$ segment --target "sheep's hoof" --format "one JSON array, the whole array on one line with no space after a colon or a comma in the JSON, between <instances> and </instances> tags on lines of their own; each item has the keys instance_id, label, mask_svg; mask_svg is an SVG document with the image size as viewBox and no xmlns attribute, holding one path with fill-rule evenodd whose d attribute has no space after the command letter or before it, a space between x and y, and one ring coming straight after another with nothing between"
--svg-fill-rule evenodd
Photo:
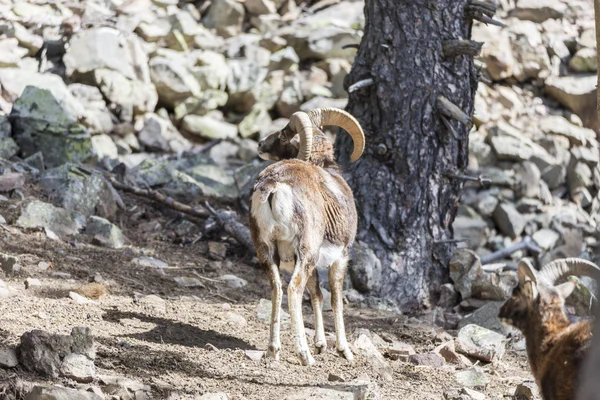
<instances>
[{"instance_id":1,"label":"sheep's hoof","mask_svg":"<svg viewBox=\"0 0 600 400\"><path fill-rule=\"evenodd\" d=\"M315 350L316 354L323 354L325 353L327 348L327 344L325 340L321 340L323 341L316 341L314 347L315 345Z\"/></svg>"},{"instance_id":2,"label":"sheep's hoof","mask_svg":"<svg viewBox=\"0 0 600 400\"><path fill-rule=\"evenodd\" d=\"M315 360L310 353L306 352L308 353L303 353L299 354L299 357L302 365L305 366L311 366L315 364Z\"/></svg>"},{"instance_id":3,"label":"sheep's hoof","mask_svg":"<svg viewBox=\"0 0 600 400\"><path fill-rule=\"evenodd\" d=\"M339 355L344 357L345 359L349 361L353 361L354 358L352 353L350 349L347 346L346 348L342 350L338 350Z\"/></svg>"},{"instance_id":4,"label":"sheep's hoof","mask_svg":"<svg viewBox=\"0 0 600 400\"><path fill-rule=\"evenodd\" d=\"M267 353L267 356L275 360L275 361L279 361L279 357L280 347L269 346Z\"/></svg>"}]
</instances>

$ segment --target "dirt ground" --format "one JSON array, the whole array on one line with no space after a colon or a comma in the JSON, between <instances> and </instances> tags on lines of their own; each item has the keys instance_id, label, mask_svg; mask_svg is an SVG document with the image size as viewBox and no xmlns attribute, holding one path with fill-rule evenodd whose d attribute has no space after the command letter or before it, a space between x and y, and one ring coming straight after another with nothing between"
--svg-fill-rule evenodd
<instances>
[{"instance_id":1,"label":"dirt ground","mask_svg":"<svg viewBox=\"0 0 600 400\"><path fill-rule=\"evenodd\" d=\"M0 347L15 346L24 332L34 329L67 334L76 326L90 326L97 345L96 372L98 376L119 375L145 383L152 388L152 398L165 399L175 392L182 398L197 398L204 393L225 392L232 399L283 399L308 388L331 385L330 373L347 381L366 376L376 382L381 399L446 399L446 394L461 389L455 378L458 368L450 365L438 368L415 366L406 362L387 360L393 369L393 381L384 381L376 375L364 354L357 352L353 364L337 356L334 349L332 312L324 312L329 341L327 354L315 355L318 364L310 368L301 366L293 354L289 328L282 329L282 352L280 362L263 359L255 362L246 356L245 350L266 350L268 337L268 325L257 317L256 306L261 298L270 299L270 290L266 277L250 262L252 255L230 242L226 259L221 261L210 259L204 239L194 242L193 238L182 239L173 234L174 221L181 220L181 215L164 209L149 201L126 195L124 199L128 209L120 212L117 222L130 242L125 248L115 250L94 246L82 234L67 242L48 239L43 231L23 230L10 225L20 213L21 200L0 201L0 213L9 223L0 229L0 252L18 257L23 268L18 276L0 275L1 279L18 290L18 296L0 299ZM418 353L432 351L440 342L436 338L443 331L416 319L346 304L345 319L350 341L355 339L354 330L363 328L377 333L387 340L395 339L413 345ZM490 399L512 398L516 385L530 378L525 356L509 350L500 363L481 365L491 381L484 391ZM104 279L110 292L96 301L78 305L67 293L94 279ZM0 389L20 382L49 383L19 367L11 370L0 369ZM130 261L142 255L152 256L169 263L169 268L142 267ZM215 278L225 274L234 274L249 282L243 289L231 288ZM204 287L184 288L172 279L181 276L199 279ZM166 301L166 308L154 303L140 299L153 293ZM305 301L304 314L306 328L313 328L312 311ZM40 287L26 289L24 282L29 276L41 280ZM77 387L75 382L63 379L53 383ZM161 229L148 229L148 222L159 221ZM51 267L44 271L37 265L42 261ZM41 197L30 188L26 195Z\"/></svg>"}]
</instances>

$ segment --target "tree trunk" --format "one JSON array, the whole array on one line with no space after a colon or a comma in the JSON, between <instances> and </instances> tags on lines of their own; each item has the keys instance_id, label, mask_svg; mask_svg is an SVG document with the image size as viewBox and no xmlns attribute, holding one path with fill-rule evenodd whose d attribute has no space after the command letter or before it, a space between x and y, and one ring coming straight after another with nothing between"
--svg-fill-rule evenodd
<instances>
[{"instance_id":1,"label":"tree trunk","mask_svg":"<svg viewBox=\"0 0 600 400\"><path fill-rule=\"evenodd\" d=\"M474 98L479 78L471 55L444 54L443 46L451 41L470 39L471 23L465 12L466 0L365 0L366 27L352 70L345 81L346 88L359 81L372 78L373 84L350 92L347 110L357 118L365 131L366 147L363 157L354 163L350 163L351 139L346 135L337 135L336 148L338 159L354 192L359 212L359 225L357 239L370 247L382 263L382 278L376 290L377 295L398 301L403 311L417 311L432 305L441 284L447 281L449 261L455 246L447 240L453 237L452 224L455 218L463 182L452 175L462 173L468 164L468 127L473 111ZM441 94L465 112L462 123L444 116L439 110L438 98Z\"/></svg>"},{"instance_id":2,"label":"tree trunk","mask_svg":"<svg viewBox=\"0 0 600 400\"><path fill-rule=\"evenodd\" d=\"M600 307L596 306L595 327L591 347L587 355L580 375L582 380L577 398L579 400L596 400L600 398L600 381L598 378L598 371L600 371ZM595 16L596 38L598 53L598 60L600 63L600 0L594 0ZM598 113L597 117L600 119L600 90L597 90L598 106ZM598 71L598 83L600 88L600 71ZM600 126L600 120L599 120L597 125Z\"/></svg>"}]
</instances>

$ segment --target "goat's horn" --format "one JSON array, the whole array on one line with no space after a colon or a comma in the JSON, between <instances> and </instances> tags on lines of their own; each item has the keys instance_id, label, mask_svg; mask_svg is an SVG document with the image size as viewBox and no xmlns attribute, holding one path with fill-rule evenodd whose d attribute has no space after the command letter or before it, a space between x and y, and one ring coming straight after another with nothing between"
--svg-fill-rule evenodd
<instances>
[{"instance_id":1,"label":"goat's horn","mask_svg":"<svg viewBox=\"0 0 600 400\"><path fill-rule=\"evenodd\" d=\"M300 138L300 147L297 159L308 161L312 150L313 135L312 124L311 120L307 114L303 112L296 112L290 117L289 124L291 130L298 133Z\"/></svg>"},{"instance_id":2,"label":"goat's horn","mask_svg":"<svg viewBox=\"0 0 600 400\"><path fill-rule=\"evenodd\" d=\"M526 278L530 279L535 283L537 283L536 271L533 265L530 260L526 259L521 259L518 264L518 275L520 282L524 282Z\"/></svg>"},{"instance_id":3,"label":"goat's horn","mask_svg":"<svg viewBox=\"0 0 600 400\"><path fill-rule=\"evenodd\" d=\"M310 111L309 115L314 124L318 127L330 125L340 127L350 134L353 140L354 148L351 157L351 162L356 161L363 153L365 146L365 137L359 122L350 114L344 110L333 108L319 108Z\"/></svg>"},{"instance_id":4,"label":"goat's horn","mask_svg":"<svg viewBox=\"0 0 600 400\"><path fill-rule=\"evenodd\" d=\"M566 258L553 261L545 265L540 271L540 275L545 281L554 286L562 277L574 275L575 276L587 276L595 279L600 282L600 268L592 262L581 258Z\"/></svg>"}]
</instances>

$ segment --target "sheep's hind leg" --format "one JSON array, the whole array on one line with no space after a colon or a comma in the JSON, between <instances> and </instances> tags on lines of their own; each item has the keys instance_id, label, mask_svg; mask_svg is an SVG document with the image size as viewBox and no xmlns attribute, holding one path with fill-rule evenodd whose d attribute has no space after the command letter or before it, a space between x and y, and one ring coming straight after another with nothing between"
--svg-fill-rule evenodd
<instances>
[{"instance_id":1,"label":"sheep's hind leg","mask_svg":"<svg viewBox=\"0 0 600 400\"><path fill-rule=\"evenodd\" d=\"M319 284L318 271L314 267L307 282L307 287L309 291L314 315L315 336L314 341L315 349L317 354L325 353L327 346L325 335L322 310L323 300L323 296Z\"/></svg>"},{"instance_id":2,"label":"sheep's hind leg","mask_svg":"<svg viewBox=\"0 0 600 400\"><path fill-rule=\"evenodd\" d=\"M270 326L270 335L268 351L268 356L276 360L279 360L279 353L281 348L280 335L280 329L281 307L283 293L282 288L282 284L279 270L276 264L272 263L268 268L269 279L272 290L271 302L272 300L272 310Z\"/></svg>"},{"instance_id":3,"label":"sheep's hind leg","mask_svg":"<svg viewBox=\"0 0 600 400\"><path fill-rule=\"evenodd\" d=\"M304 290L308 279L306 267L302 261L297 261L288 287L288 299L292 333L294 339L296 352L300 359L302 365L313 365L315 361L311 354L307 343L302 314L302 299Z\"/></svg>"},{"instance_id":4,"label":"sheep's hind leg","mask_svg":"<svg viewBox=\"0 0 600 400\"><path fill-rule=\"evenodd\" d=\"M342 292L344 277L348 260L344 257L334 262L331 266L328 273L331 292L331 304L333 309L336 338L336 345L337 351L349 361L353 361L353 355L347 342L345 331L343 316L343 305Z\"/></svg>"}]
</instances>

